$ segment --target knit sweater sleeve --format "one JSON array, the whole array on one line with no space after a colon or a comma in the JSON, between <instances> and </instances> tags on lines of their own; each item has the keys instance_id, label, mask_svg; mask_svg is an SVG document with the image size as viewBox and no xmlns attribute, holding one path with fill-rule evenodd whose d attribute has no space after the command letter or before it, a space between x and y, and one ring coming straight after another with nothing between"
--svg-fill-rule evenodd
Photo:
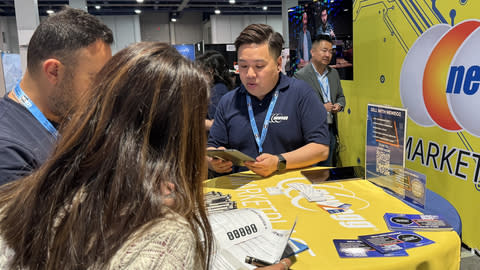
<instances>
[{"instance_id":1,"label":"knit sweater sleeve","mask_svg":"<svg viewBox=\"0 0 480 270\"><path fill-rule=\"evenodd\" d=\"M133 235L119 250L110 261L108 269L194 269L195 265L195 239L192 231L186 222L177 215L175 219L163 219L140 233L142 235Z\"/></svg>"}]
</instances>

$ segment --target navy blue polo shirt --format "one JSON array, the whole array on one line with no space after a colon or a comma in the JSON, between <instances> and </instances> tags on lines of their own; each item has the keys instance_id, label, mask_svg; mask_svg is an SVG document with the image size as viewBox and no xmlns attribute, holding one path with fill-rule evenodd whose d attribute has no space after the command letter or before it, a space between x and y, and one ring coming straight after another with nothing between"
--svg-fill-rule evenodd
<instances>
[{"instance_id":1,"label":"navy blue polo shirt","mask_svg":"<svg viewBox=\"0 0 480 270\"><path fill-rule=\"evenodd\" d=\"M51 153L53 149L56 138L46 130L38 120L23 106L10 99L6 94L4 98L0 98L0 185L17 179L29 174L35 169L41 166Z\"/></svg>"},{"instance_id":2,"label":"navy blue polo shirt","mask_svg":"<svg viewBox=\"0 0 480 270\"><path fill-rule=\"evenodd\" d=\"M251 95L253 111L258 130L261 136L263 124L275 89L279 89L279 95L272 114L267 134L263 146L264 153L279 154L295 150L309 143L317 143L329 146L329 134L327 120L327 113L316 93L306 82L280 74L279 81L273 90L266 95L262 101ZM246 100L247 91L243 85L224 95L218 104L213 125L210 130L208 142L208 146L218 147L223 146L228 149L236 149L255 158L260 154L251 128Z\"/></svg>"}]
</instances>

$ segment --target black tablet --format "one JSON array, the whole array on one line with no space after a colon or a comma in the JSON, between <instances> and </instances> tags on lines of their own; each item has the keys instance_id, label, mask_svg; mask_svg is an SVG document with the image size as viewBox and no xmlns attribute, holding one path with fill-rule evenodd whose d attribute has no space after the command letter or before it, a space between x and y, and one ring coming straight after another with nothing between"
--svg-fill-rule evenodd
<instances>
[{"instance_id":1,"label":"black tablet","mask_svg":"<svg viewBox=\"0 0 480 270\"><path fill-rule=\"evenodd\" d=\"M364 167L360 166L351 166L347 167L342 167L325 169L309 170L301 171L302 175L306 177L310 182L315 183L323 182L328 181L334 181L351 179L356 178L365 179L365 172Z\"/></svg>"},{"instance_id":2,"label":"black tablet","mask_svg":"<svg viewBox=\"0 0 480 270\"><path fill-rule=\"evenodd\" d=\"M235 149L230 149L220 150L217 149L213 150L207 150L207 155L211 157L230 161L236 166L245 166L244 163L246 161L255 161L255 159Z\"/></svg>"}]
</instances>

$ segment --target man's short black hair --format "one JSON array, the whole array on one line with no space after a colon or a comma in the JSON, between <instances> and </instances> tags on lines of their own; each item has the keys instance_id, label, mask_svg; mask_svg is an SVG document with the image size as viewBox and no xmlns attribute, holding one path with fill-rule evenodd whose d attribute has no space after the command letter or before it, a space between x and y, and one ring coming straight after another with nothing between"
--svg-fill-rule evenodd
<instances>
[{"instance_id":1,"label":"man's short black hair","mask_svg":"<svg viewBox=\"0 0 480 270\"><path fill-rule=\"evenodd\" d=\"M324 12L322 11L327 11L327 17L328 15L328 8L326 6L322 6L320 10L320 14Z\"/></svg>"},{"instance_id":2,"label":"man's short black hair","mask_svg":"<svg viewBox=\"0 0 480 270\"><path fill-rule=\"evenodd\" d=\"M312 42L314 44L319 43L321 41L326 41L332 44L333 44L333 42L330 36L328 35L317 35Z\"/></svg>"},{"instance_id":3,"label":"man's short black hair","mask_svg":"<svg viewBox=\"0 0 480 270\"><path fill-rule=\"evenodd\" d=\"M282 35L279 33L274 31L272 27L268 25L264 24L251 24L245 28L235 40L235 45L237 52L241 45L248 44L261 44L266 43L268 44L269 52L275 59L279 57L281 53L284 42Z\"/></svg>"},{"instance_id":4,"label":"man's short black hair","mask_svg":"<svg viewBox=\"0 0 480 270\"><path fill-rule=\"evenodd\" d=\"M99 39L107 44L112 44L113 40L113 36L112 32L107 26L94 16L82 10L65 7L63 10L49 17L38 26L30 40L27 53L27 66L29 71L34 73L39 68L42 61L51 58L57 59L65 64L73 64L75 57L75 52L79 49L87 47Z\"/></svg>"}]
</instances>

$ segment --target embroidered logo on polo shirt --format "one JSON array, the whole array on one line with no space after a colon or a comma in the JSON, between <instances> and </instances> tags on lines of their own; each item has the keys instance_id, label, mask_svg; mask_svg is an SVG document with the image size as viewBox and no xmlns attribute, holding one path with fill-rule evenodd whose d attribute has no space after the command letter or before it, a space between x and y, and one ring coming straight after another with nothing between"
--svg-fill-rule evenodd
<instances>
[{"instance_id":1,"label":"embroidered logo on polo shirt","mask_svg":"<svg viewBox=\"0 0 480 270\"><path fill-rule=\"evenodd\" d=\"M273 114L270 119L270 123L279 123L283 121L287 121L288 120L288 116L284 115L280 114L282 113L276 113L278 114Z\"/></svg>"}]
</instances>

